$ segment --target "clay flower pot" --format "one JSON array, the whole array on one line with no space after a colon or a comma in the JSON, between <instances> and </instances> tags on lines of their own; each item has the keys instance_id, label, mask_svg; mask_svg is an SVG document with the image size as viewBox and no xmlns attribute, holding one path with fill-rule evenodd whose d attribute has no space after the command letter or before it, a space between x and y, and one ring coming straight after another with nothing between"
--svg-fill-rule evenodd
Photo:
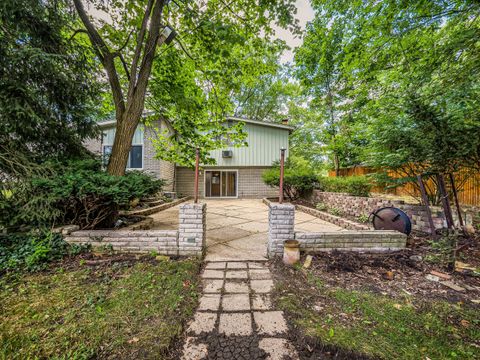
<instances>
[{"instance_id":1,"label":"clay flower pot","mask_svg":"<svg viewBox=\"0 0 480 360\"><path fill-rule=\"evenodd\" d=\"M284 264L289 265L293 265L299 261L300 260L300 256L299 243L297 240L286 240L284 243L284 251L283 260Z\"/></svg>"}]
</instances>

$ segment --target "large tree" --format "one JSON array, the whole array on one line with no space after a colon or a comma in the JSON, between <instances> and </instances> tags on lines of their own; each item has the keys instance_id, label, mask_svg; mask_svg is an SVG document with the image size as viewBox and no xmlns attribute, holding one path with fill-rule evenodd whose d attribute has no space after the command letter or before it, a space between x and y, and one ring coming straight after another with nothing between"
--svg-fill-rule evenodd
<instances>
[{"instance_id":1,"label":"large tree","mask_svg":"<svg viewBox=\"0 0 480 360\"><path fill-rule=\"evenodd\" d=\"M81 143L83 139L95 133L95 118L92 104L98 89L95 80L95 69L89 49L75 39L70 39L74 19L69 12L65 1L5 0L0 5L0 175L23 176L29 168L28 164L37 164L52 158L63 159L79 156L83 149Z\"/></svg>"},{"instance_id":2,"label":"large tree","mask_svg":"<svg viewBox=\"0 0 480 360\"><path fill-rule=\"evenodd\" d=\"M300 74L315 86L319 84L322 91L330 89L322 74L341 74L340 86L344 91L339 105L353 126L346 127L354 130L352 139L346 138L346 144L361 154L360 158L372 165L393 168L402 168L408 163L416 162L418 171L448 173L462 166L479 169L480 141L478 136L471 136L480 132L480 118L478 114L480 59L479 45L480 25L479 21L480 5L477 1L442 0L409 2L401 1L384 1L380 2L317 0L311 2L316 13L315 19L308 31L307 40L296 56ZM337 24L341 25L338 42L329 41L327 35L335 32ZM343 55L328 58L329 53ZM318 44L322 44L326 47L322 51Z\"/></svg>"},{"instance_id":3,"label":"large tree","mask_svg":"<svg viewBox=\"0 0 480 360\"><path fill-rule=\"evenodd\" d=\"M347 52L346 44L348 25L346 19L326 16L316 7L317 13L313 21L308 24L306 33L302 46L297 49L295 55L295 74L303 86L303 90L308 99L308 106L312 114L308 120L316 122L309 125L315 135L322 144L321 151L330 161L338 176L340 167L359 164L359 153L356 149L356 144L361 142L356 124L355 111L351 98L353 86L348 80L348 73L343 65L351 55Z\"/></svg>"},{"instance_id":4,"label":"large tree","mask_svg":"<svg viewBox=\"0 0 480 360\"><path fill-rule=\"evenodd\" d=\"M165 42L164 30L167 24L171 24L181 36L196 35L204 50L216 60L218 65L222 65L222 58L228 54L214 48L218 41L240 43L247 37L271 36L273 23L286 28L293 23L295 8L292 0L258 2L253 0L241 0L235 1L213 0L203 3L188 1L170 2L166 0L128 0L124 2L107 2L106 7L102 1L88 1L98 11L103 11L103 19L91 16L84 6L81 0L73 0L77 11L94 49L105 70L111 89L115 110L115 116L117 124L115 137L107 171L115 176L124 174L134 132L141 119L145 106L152 69L158 56L169 49L158 51L159 47ZM222 68L216 70L210 76L222 76ZM198 59L198 70L202 70L202 59ZM234 36L224 36L232 34L231 29L235 29Z\"/></svg>"}]
</instances>

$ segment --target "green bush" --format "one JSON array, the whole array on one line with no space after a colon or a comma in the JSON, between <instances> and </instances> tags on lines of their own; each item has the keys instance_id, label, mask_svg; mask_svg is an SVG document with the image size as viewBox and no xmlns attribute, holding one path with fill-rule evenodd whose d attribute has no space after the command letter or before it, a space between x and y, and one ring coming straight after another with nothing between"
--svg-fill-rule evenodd
<instances>
[{"instance_id":1,"label":"green bush","mask_svg":"<svg viewBox=\"0 0 480 360\"><path fill-rule=\"evenodd\" d=\"M322 191L330 192L334 192L347 193L354 196L361 196L368 197L372 186L370 181L367 177L363 176L351 176L347 177L318 177L318 189Z\"/></svg>"},{"instance_id":2,"label":"green bush","mask_svg":"<svg viewBox=\"0 0 480 360\"><path fill-rule=\"evenodd\" d=\"M63 237L59 234L46 231L42 232L37 232L39 231L25 234L8 234L0 235L0 273L6 271L15 271L19 270L36 271L46 268L50 262L61 259L66 255L70 254L75 255L87 249L87 247L78 245L70 245L64 241Z\"/></svg>"},{"instance_id":3,"label":"green bush","mask_svg":"<svg viewBox=\"0 0 480 360\"><path fill-rule=\"evenodd\" d=\"M0 226L11 230L24 232L36 227L47 228L60 224L75 224L85 229L112 227L118 216L119 209L128 208L130 201L136 198L142 198L153 195L162 189L164 182L144 173L136 171L127 172L125 176L111 176L101 169L100 161L95 160L83 160L62 164L46 164L44 173L18 182L12 182L8 198L4 196L0 204Z\"/></svg>"},{"instance_id":4,"label":"green bush","mask_svg":"<svg viewBox=\"0 0 480 360\"><path fill-rule=\"evenodd\" d=\"M317 210L322 211L327 211L328 208L326 204L322 202L318 202L315 207L316 207Z\"/></svg>"},{"instance_id":5,"label":"green bush","mask_svg":"<svg viewBox=\"0 0 480 360\"><path fill-rule=\"evenodd\" d=\"M292 201L301 197L307 196L314 188L317 181L317 176L307 170L303 170L294 168L287 168L286 166L284 174L284 195ZM267 170L262 174L262 178L265 184L272 187L278 187L280 183L280 170L277 166Z\"/></svg>"}]
</instances>

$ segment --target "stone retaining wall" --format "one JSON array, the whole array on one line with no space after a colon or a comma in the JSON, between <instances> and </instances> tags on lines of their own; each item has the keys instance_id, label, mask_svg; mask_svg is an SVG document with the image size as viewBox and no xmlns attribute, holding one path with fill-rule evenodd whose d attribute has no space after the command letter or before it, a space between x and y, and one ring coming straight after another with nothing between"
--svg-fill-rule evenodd
<instances>
[{"instance_id":1,"label":"stone retaining wall","mask_svg":"<svg viewBox=\"0 0 480 360\"><path fill-rule=\"evenodd\" d=\"M300 249L308 253L313 253L321 251L341 250L348 251L382 252L399 250L406 247L407 236L397 231L375 231L347 231L333 232L313 233L295 232L295 239L300 242Z\"/></svg>"},{"instance_id":2,"label":"stone retaining wall","mask_svg":"<svg viewBox=\"0 0 480 360\"><path fill-rule=\"evenodd\" d=\"M379 252L384 252L398 250L402 249L406 247L407 235L395 231L365 230L309 233L303 232L295 232L294 228L295 212L295 206L291 204L268 203L269 209L269 226L267 252L269 258L283 255L284 240L294 240L300 241L300 249L305 252L310 253L335 250L350 251Z\"/></svg>"},{"instance_id":3,"label":"stone retaining wall","mask_svg":"<svg viewBox=\"0 0 480 360\"><path fill-rule=\"evenodd\" d=\"M64 231L66 241L70 243L85 244L89 244L95 247L111 246L115 250L120 251L142 253L155 251L159 254L174 256L192 256L203 257L206 244L206 204L182 204L179 210L179 230L148 230L144 231L122 230L117 231L109 230Z\"/></svg>"},{"instance_id":4,"label":"stone retaining wall","mask_svg":"<svg viewBox=\"0 0 480 360\"><path fill-rule=\"evenodd\" d=\"M360 197L342 193L322 192L314 189L309 200L314 204L320 202L324 203L328 207L332 207L341 210L345 215L357 218L362 215L368 215L379 208L392 206L397 207L406 212L412 222L412 226L413 230L429 233L430 230L426 211L424 205L407 204L403 201L396 201L373 197ZM440 207L431 206L432 217L436 229L446 228L446 222L443 211ZM463 217L467 224L471 224L472 218L470 214L464 212ZM455 223L458 225L458 217L454 209L452 209Z\"/></svg>"},{"instance_id":5,"label":"stone retaining wall","mask_svg":"<svg viewBox=\"0 0 480 360\"><path fill-rule=\"evenodd\" d=\"M146 208L137 210L135 210L120 212L121 215L140 216L145 216L153 214L167 209L189 200L192 198L188 196L180 199L175 200Z\"/></svg>"},{"instance_id":6,"label":"stone retaining wall","mask_svg":"<svg viewBox=\"0 0 480 360\"><path fill-rule=\"evenodd\" d=\"M370 230L371 228L370 226L358 223L341 217L330 214L326 212L310 208L305 206L299 205L295 205L296 209L321 219L328 222L332 223L346 229L353 230Z\"/></svg>"}]
</instances>

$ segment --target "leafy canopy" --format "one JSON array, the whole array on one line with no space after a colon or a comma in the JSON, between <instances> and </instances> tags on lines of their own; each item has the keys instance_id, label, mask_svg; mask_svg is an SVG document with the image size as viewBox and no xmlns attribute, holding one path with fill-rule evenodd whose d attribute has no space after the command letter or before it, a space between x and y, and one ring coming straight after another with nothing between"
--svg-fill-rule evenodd
<instances>
[{"instance_id":1,"label":"leafy canopy","mask_svg":"<svg viewBox=\"0 0 480 360\"><path fill-rule=\"evenodd\" d=\"M234 94L240 91L241 86L255 83L255 78L270 74L275 65L274 57L284 45L271 40L274 25L298 31L294 15L296 11L293 0L267 1L242 0L226 2L222 0L212 0L207 2L179 1L166 2L153 0L143 1L130 0L120 3L91 0L87 3L107 15L102 18L90 18L90 23L83 21L91 39L107 72L112 91L112 101L117 121L117 136L124 143L129 143L133 134L129 129L136 126L144 108L155 111L155 116L167 118L176 132L176 136L159 140L157 146L159 157L187 165L191 164L196 146L201 148L202 162L209 163L208 152L213 148L221 146L221 142L212 139L228 138L241 143L244 136L239 128L225 128L223 124L226 116L233 114ZM178 34L173 43L165 45L160 35L158 42L150 41L150 37L156 38L158 30L168 24ZM121 173L117 153L116 141L113 146L109 167L110 172ZM82 15L81 0L75 0L77 11ZM97 31L91 31L87 25L93 25Z\"/></svg>"},{"instance_id":2,"label":"leafy canopy","mask_svg":"<svg viewBox=\"0 0 480 360\"><path fill-rule=\"evenodd\" d=\"M379 167L400 168L411 162L421 164L424 172L449 172L464 166L478 170L480 162L480 119L478 114L480 54L478 50L480 5L474 1L452 1L442 0L413 2L393 1L377 2L317 0L312 3L316 13L315 19L308 28L305 42L296 55L298 75L312 98L311 105L322 104L318 110L320 121L327 129L333 124L332 136L324 138L327 150L340 157L338 164L357 164L362 162ZM330 114L321 114L330 109Z\"/></svg>"}]
</instances>

